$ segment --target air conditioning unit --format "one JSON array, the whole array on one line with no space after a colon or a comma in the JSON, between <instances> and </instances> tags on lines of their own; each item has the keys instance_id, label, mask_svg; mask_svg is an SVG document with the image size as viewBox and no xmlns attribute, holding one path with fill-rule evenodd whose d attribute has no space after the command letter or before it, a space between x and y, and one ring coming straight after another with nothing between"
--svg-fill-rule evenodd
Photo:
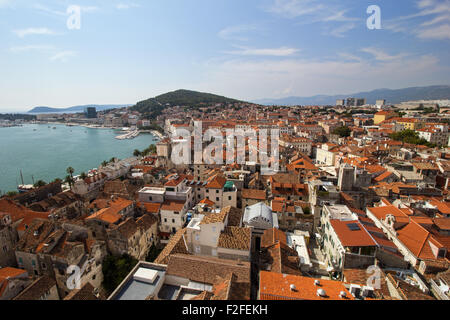
<instances>
[{"instance_id":1,"label":"air conditioning unit","mask_svg":"<svg viewBox=\"0 0 450 320\"><path fill-rule=\"evenodd\" d=\"M362 292L361 295L366 298L369 297L373 296L374 290L374 288L373 287L365 286L362 288Z\"/></svg>"},{"instance_id":2,"label":"air conditioning unit","mask_svg":"<svg viewBox=\"0 0 450 320\"><path fill-rule=\"evenodd\" d=\"M355 297L359 297L361 292L361 286L359 285L351 284L350 287L350 293Z\"/></svg>"}]
</instances>

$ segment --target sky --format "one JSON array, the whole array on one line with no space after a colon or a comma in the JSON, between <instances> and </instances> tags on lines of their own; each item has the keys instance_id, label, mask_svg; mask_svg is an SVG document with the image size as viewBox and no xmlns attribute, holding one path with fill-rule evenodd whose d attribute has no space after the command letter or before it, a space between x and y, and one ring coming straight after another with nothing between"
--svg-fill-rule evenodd
<instances>
[{"instance_id":1,"label":"sky","mask_svg":"<svg viewBox=\"0 0 450 320\"><path fill-rule=\"evenodd\" d=\"M450 84L450 0L157 0L35 0L0 0L0 112L26 111L36 106L65 107L87 104L131 104L172 90L187 89L213 93L248 101L257 99L302 96L346 94L381 88L395 89L416 86ZM367 11L372 4L380 7L381 29L368 29L367 22L372 13ZM79 26L70 7L79 7Z\"/></svg>"}]
</instances>

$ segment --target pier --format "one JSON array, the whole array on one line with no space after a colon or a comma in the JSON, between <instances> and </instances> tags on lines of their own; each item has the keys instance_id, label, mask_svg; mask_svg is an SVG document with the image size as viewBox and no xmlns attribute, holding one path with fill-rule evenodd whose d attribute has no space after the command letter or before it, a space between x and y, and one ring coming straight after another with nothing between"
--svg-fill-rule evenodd
<instances>
[{"instance_id":1,"label":"pier","mask_svg":"<svg viewBox=\"0 0 450 320\"><path fill-rule=\"evenodd\" d=\"M134 130L136 131L129 132L125 134L114 137L119 140L132 139L133 139L139 135L140 134L139 130Z\"/></svg>"}]
</instances>

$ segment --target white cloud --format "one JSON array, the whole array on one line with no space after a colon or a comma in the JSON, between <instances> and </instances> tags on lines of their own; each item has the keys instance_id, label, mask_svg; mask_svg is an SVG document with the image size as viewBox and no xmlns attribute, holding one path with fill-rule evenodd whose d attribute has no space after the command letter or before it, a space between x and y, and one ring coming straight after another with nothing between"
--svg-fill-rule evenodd
<instances>
[{"instance_id":1,"label":"white cloud","mask_svg":"<svg viewBox=\"0 0 450 320\"><path fill-rule=\"evenodd\" d=\"M80 7L82 12L89 13L95 12L99 10L99 8L95 6L82 6Z\"/></svg>"},{"instance_id":2,"label":"white cloud","mask_svg":"<svg viewBox=\"0 0 450 320\"><path fill-rule=\"evenodd\" d=\"M353 23L348 23L337 27L331 29L331 30L329 33L329 35L331 35L335 37L344 37L344 34L349 31L355 28L357 24Z\"/></svg>"},{"instance_id":3,"label":"white cloud","mask_svg":"<svg viewBox=\"0 0 450 320\"><path fill-rule=\"evenodd\" d=\"M51 57L50 58L51 61L55 61L66 62L70 59L69 58L76 56L76 52L72 51L62 51L57 53Z\"/></svg>"},{"instance_id":4,"label":"white cloud","mask_svg":"<svg viewBox=\"0 0 450 320\"><path fill-rule=\"evenodd\" d=\"M203 90L217 92L217 88L221 88L219 94L232 95L238 98L247 100L251 99L283 97L287 95L308 96L319 94L338 94L355 92L387 87L396 88L410 86L435 84L448 78L448 69L440 65L438 59L431 55L398 59L388 59L382 56L378 63L373 64L373 58L369 59L342 54L339 58L325 60L284 58L285 59L249 59L243 58L220 61L211 61L205 66L207 70L206 82L196 85Z\"/></svg>"},{"instance_id":5,"label":"white cloud","mask_svg":"<svg viewBox=\"0 0 450 320\"><path fill-rule=\"evenodd\" d=\"M115 6L117 10L118 9L121 10L140 7L140 5L139 4L131 3L126 4L124 3L120 3Z\"/></svg>"},{"instance_id":6,"label":"white cloud","mask_svg":"<svg viewBox=\"0 0 450 320\"><path fill-rule=\"evenodd\" d=\"M69 15L66 11L67 8L63 8L63 10L62 11L53 9L47 6L40 4L35 4L34 3L33 8L44 12L52 15L63 16L67 16ZM99 10L99 7L95 6L80 6L81 13L82 12L87 13L91 13L95 12Z\"/></svg>"},{"instance_id":7,"label":"white cloud","mask_svg":"<svg viewBox=\"0 0 450 320\"><path fill-rule=\"evenodd\" d=\"M270 7L266 8L266 11L288 18L298 18L300 24L312 24L317 23L322 24L327 31L324 34L336 37L344 37L345 33L355 28L358 21L362 21L363 19L359 17L354 17L346 16L349 10L345 8L337 1L311 0L275 0Z\"/></svg>"},{"instance_id":8,"label":"white cloud","mask_svg":"<svg viewBox=\"0 0 450 320\"><path fill-rule=\"evenodd\" d=\"M17 36L22 38L29 35L56 35L57 33L47 28L29 28L25 29L15 30L13 31Z\"/></svg>"},{"instance_id":9,"label":"white cloud","mask_svg":"<svg viewBox=\"0 0 450 320\"><path fill-rule=\"evenodd\" d=\"M367 53L371 55L378 61L382 61L386 62L387 61L391 61L401 59L407 56L407 54L403 53L396 55L390 55L383 51L383 50L373 47L367 47L369 48L364 48L359 51L361 51Z\"/></svg>"},{"instance_id":10,"label":"white cloud","mask_svg":"<svg viewBox=\"0 0 450 320\"><path fill-rule=\"evenodd\" d=\"M239 50L225 52L229 54L248 56L270 56L283 57L290 56L300 51L298 50L300 49L286 47L274 48L255 48L239 47L238 46Z\"/></svg>"},{"instance_id":11,"label":"white cloud","mask_svg":"<svg viewBox=\"0 0 450 320\"><path fill-rule=\"evenodd\" d=\"M450 26L449 24L446 24L435 27L420 30L416 33L419 38L426 39L446 40L450 40Z\"/></svg>"},{"instance_id":12,"label":"white cloud","mask_svg":"<svg viewBox=\"0 0 450 320\"><path fill-rule=\"evenodd\" d=\"M15 46L10 48L9 50L14 53L17 53L31 51L48 51L54 49L54 47L53 46L45 45L28 45L24 46Z\"/></svg>"},{"instance_id":13,"label":"white cloud","mask_svg":"<svg viewBox=\"0 0 450 320\"><path fill-rule=\"evenodd\" d=\"M416 0L416 6L419 10L415 13L407 16L400 17L386 21L385 25L385 29L395 32L401 32L414 35L421 39L442 40L446 40L450 39L449 31L450 29L450 0ZM422 22L417 21L420 18ZM423 19L427 19L424 22Z\"/></svg>"},{"instance_id":14,"label":"white cloud","mask_svg":"<svg viewBox=\"0 0 450 320\"><path fill-rule=\"evenodd\" d=\"M315 0L275 0L272 5L267 8L266 7L266 11L292 18L317 13L327 7Z\"/></svg>"},{"instance_id":15,"label":"white cloud","mask_svg":"<svg viewBox=\"0 0 450 320\"><path fill-rule=\"evenodd\" d=\"M259 30L259 27L255 25L249 24L245 24L241 25L229 26L219 31L218 36L223 39L228 40L243 41L247 41L249 37L245 35L251 32Z\"/></svg>"}]
</instances>

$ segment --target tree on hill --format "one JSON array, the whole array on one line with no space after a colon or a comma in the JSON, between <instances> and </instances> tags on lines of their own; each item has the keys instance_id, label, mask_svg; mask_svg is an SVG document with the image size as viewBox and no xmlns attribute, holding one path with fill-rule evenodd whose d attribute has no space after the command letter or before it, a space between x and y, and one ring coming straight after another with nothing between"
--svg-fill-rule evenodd
<instances>
[{"instance_id":1,"label":"tree on hill","mask_svg":"<svg viewBox=\"0 0 450 320\"><path fill-rule=\"evenodd\" d=\"M146 117L155 118L160 115L169 106L188 106L194 108L207 105L237 103L241 101L212 94L193 91L185 90L176 90L178 91L171 92L149 99L139 102L130 109L133 111L137 111L145 115Z\"/></svg>"}]
</instances>

